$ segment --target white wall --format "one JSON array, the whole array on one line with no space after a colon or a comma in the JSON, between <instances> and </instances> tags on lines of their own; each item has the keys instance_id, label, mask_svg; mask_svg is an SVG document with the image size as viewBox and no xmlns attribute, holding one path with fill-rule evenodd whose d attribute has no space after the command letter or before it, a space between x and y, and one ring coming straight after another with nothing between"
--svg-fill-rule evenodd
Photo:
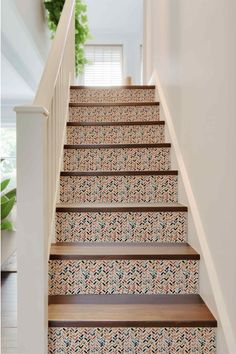
<instances>
[{"instance_id":1,"label":"white wall","mask_svg":"<svg viewBox=\"0 0 236 354\"><path fill-rule=\"evenodd\" d=\"M2 41L1 54L2 60L1 64L2 74L1 86L2 92L2 118L3 124L14 124L15 120L15 114L12 109L15 105L27 103L32 101L38 85L50 45L50 36L46 24L44 6L42 0L3 0L1 4L1 19L2 23L1 30Z\"/></svg>"},{"instance_id":2,"label":"white wall","mask_svg":"<svg viewBox=\"0 0 236 354\"><path fill-rule=\"evenodd\" d=\"M219 285L219 291L223 296L221 303L214 303L219 297L210 286L211 274L207 277L207 271L209 264L209 259L202 259L201 266L200 292L219 320L223 317L229 320L229 327L224 329L231 333L225 337L222 328L223 323L219 322L218 341L218 353L223 354L229 353L233 354L235 349L226 349L226 341L231 339L233 344L232 332L236 335L236 308L235 304L236 284L236 259L235 255L236 245L235 219L236 213L236 167L235 163L236 143L235 135L236 131L236 106L235 102L236 86L236 42L235 38L236 28L235 16L236 12L236 0L222 0L187 0L146 0L146 9L148 16L145 22L146 26L145 37L146 80L148 80L152 71L156 69L173 122L174 127L202 224L203 230L217 276L212 283ZM190 223L190 243L201 251L197 236Z\"/></svg>"},{"instance_id":3,"label":"white wall","mask_svg":"<svg viewBox=\"0 0 236 354\"><path fill-rule=\"evenodd\" d=\"M142 45L143 37L142 39L143 33L143 0L100 0L96 1L92 0L85 0L85 2L88 6L88 16L91 33L93 37L92 40L88 40L88 44L116 44L123 45L123 58L124 64L123 71L124 77L128 76L132 76L134 84L139 84L141 75L141 58L140 45Z\"/></svg>"}]
</instances>

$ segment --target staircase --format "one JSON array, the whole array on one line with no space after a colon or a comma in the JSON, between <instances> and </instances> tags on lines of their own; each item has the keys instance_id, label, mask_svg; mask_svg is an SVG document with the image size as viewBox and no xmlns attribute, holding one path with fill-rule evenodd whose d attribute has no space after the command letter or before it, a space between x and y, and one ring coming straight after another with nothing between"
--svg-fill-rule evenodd
<instances>
[{"instance_id":1,"label":"staircase","mask_svg":"<svg viewBox=\"0 0 236 354\"><path fill-rule=\"evenodd\" d=\"M77 87L73 86L71 90L69 121L67 125L67 140L64 149L64 167L60 177L60 201L56 209L56 243L51 246L49 265L49 353L94 353L98 354L115 353L145 354L158 353L193 353L216 354L216 321L199 294L199 264L200 256L187 242L187 207L178 203L178 171L171 170L170 151L171 145L165 142L165 122L159 120L159 103L155 102L155 86L139 86L100 88Z\"/></svg>"}]
</instances>

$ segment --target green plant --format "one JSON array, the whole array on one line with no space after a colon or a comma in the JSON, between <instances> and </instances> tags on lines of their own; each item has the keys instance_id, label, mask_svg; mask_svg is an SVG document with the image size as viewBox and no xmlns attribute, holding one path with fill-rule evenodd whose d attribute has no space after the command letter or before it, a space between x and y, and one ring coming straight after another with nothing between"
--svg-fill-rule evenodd
<instances>
[{"instance_id":1,"label":"green plant","mask_svg":"<svg viewBox=\"0 0 236 354\"><path fill-rule=\"evenodd\" d=\"M76 0L75 7L75 67L77 76L83 72L84 66L88 62L85 56L84 45L87 39L90 38L90 33L88 23L88 19L86 14L87 10L87 7L83 0ZM60 17L65 1L66 0L45 0L44 3L46 9L48 13L48 24L49 28L54 36Z\"/></svg>"},{"instance_id":2,"label":"green plant","mask_svg":"<svg viewBox=\"0 0 236 354\"><path fill-rule=\"evenodd\" d=\"M1 182L1 230L13 231L13 225L11 221L7 219L7 218L11 211L15 203L16 199L16 190L15 188L7 192L3 193L3 192L7 187L10 182L10 179L6 179Z\"/></svg>"}]
</instances>

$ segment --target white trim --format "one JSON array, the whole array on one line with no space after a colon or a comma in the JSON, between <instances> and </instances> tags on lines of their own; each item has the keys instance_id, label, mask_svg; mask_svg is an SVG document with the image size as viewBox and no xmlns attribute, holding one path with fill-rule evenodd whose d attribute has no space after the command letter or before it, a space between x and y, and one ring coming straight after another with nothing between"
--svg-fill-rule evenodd
<instances>
[{"instance_id":1,"label":"white trim","mask_svg":"<svg viewBox=\"0 0 236 354\"><path fill-rule=\"evenodd\" d=\"M230 354L235 354L236 342L235 337L225 304L223 295L214 263L210 248L208 244L207 238L201 218L196 201L191 185L190 179L187 171L174 126L173 121L163 89L160 80L156 71L154 71L148 84L155 84L158 89L158 94L162 108L164 113L164 117L166 121L173 146L178 166L183 182L184 187L189 205L200 246L202 255L204 259L213 295L218 313L219 321L223 330L227 346Z\"/></svg>"},{"instance_id":2,"label":"white trim","mask_svg":"<svg viewBox=\"0 0 236 354\"><path fill-rule=\"evenodd\" d=\"M31 105L33 106L18 106L14 107L14 111L17 113L32 114L42 114L42 116L39 116L40 117L48 117L49 113L47 109L45 107L41 106ZM38 118L38 115L37 117Z\"/></svg>"},{"instance_id":3,"label":"white trim","mask_svg":"<svg viewBox=\"0 0 236 354\"><path fill-rule=\"evenodd\" d=\"M48 352L47 343L47 337L48 283L46 275L48 271L48 251L46 246L48 237L48 205L46 196L48 195L46 161L45 157L47 153L47 124L48 120L45 116L45 110L40 107L21 107L16 108L17 114L17 221L16 225L17 231L17 252L18 260L17 264L18 278L17 300L18 318L18 353L23 354L45 354ZM30 290L26 297L26 291L30 286Z\"/></svg>"}]
</instances>

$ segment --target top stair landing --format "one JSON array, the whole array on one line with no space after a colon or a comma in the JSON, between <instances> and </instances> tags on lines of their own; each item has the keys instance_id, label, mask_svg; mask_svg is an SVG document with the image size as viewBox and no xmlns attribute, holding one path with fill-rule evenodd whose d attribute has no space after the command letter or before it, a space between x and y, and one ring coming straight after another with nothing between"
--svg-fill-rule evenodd
<instances>
[{"instance_id":1,"label":"top stair landing","mask_svg":"<svg viewBox=\"0 0 236 354\"><path fill-rule=\"evenodd\" d=\"M73 103L145 103L150 102L150 103L155 101L155 86L121 86L101 87L79 86L71 86L70 95L70 102Z\"/></svg>"}]
</instances>

